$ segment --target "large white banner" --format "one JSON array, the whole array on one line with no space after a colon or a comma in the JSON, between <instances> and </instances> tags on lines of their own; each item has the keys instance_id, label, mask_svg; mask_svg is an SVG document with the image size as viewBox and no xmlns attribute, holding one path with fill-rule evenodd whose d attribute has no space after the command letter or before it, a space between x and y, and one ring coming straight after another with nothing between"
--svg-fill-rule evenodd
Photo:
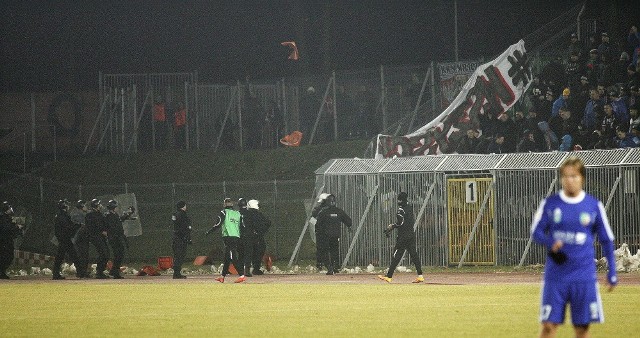
<instances>
[{"instance_id":1,"label":"large white banner","mask_svg":"<svg viewBox=\"0 0 640 338\"><path fill-rule=\"evenodd\" d=\"M497 116L512 107L528 88L532 78L530 61L524 47L524 41L520 40L495 59L478 67L451 104L435 119L414 132L404 136L397 137L386 135L379 135L376 154L376 158L385 158L415 156L448 153L455 151L458 142L469 128L480 129L479 116L485 114L493 114Z\"/></svg>"}]
</instances>

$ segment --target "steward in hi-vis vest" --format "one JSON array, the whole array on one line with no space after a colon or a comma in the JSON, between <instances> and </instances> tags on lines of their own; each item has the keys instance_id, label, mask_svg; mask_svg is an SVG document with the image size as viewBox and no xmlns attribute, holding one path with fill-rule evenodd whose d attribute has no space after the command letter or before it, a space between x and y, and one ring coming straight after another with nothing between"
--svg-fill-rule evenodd
<instances>
[{"instance_id":1,"label":"steward in hi-vis vest","mask_svg":"<svg viewBox=\"0 0 640 338\"><path fill-rule=\"evenodd\" d=\"M225 255L223 269L221 273L222 276L215 280L223 283L226 275L229 274L229 270L230 264L233 264L240 276L235 282L238 283L244 282L246 278L244 274L244 266L238 254L238 245L240 240L241 228L244 228L243 219L240 213L233 209L233 201L229 198L225 198L224 203L224 209L220 211L215 225L205 233L208 234L218 227L222 227L222 237L225 247Z\"/></svg>"}]
</instances>

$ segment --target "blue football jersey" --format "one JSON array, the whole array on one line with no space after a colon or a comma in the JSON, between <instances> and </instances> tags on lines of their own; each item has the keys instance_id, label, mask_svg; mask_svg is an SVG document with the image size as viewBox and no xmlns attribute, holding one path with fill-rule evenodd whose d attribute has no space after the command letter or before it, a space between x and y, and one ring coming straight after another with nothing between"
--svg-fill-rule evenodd
<instances>
[{"instance_id":1,"label":"blue football jersey","mask_svg":"<svg viewBox=\"0 0 640 338\"><path fill-rule=\"evenodd\" d=\"M594 234L597 236L609 265L608 281L613 284L617 283L613 250L613 242L614 238L603 204L593 196L581 191L577 197L569 197L562 190L557 194L549 197L542 201L534 217L531 228L531 234L536 242L543 245L549 250L557 240L563 241L563 247L559 250L567 255L567 260L562 264L558 264L548 257L545 266L545 281L571 282L581 282L596 281L596 267L594 261Z\"/></svg>"}]
</instances>

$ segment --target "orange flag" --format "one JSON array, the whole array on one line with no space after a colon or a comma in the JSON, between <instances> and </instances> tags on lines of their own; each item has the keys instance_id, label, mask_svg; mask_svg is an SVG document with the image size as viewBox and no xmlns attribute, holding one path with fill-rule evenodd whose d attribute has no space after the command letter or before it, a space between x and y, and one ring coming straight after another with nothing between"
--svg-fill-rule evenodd
<instances>
[{"instance_id":1,"label":"orange flag","mask_svg":"<svg viewBox=\"0 0 640 338\"><path fill-rule=\"evenodd\" d=\"M290 56L289 54L288 59L296 61L300 58L299 57L298 50L295 42L293 41L287 41L285 42L281 42L281 45L284 46L289 46L291 49Z\"/></svg>"}]
</instances>

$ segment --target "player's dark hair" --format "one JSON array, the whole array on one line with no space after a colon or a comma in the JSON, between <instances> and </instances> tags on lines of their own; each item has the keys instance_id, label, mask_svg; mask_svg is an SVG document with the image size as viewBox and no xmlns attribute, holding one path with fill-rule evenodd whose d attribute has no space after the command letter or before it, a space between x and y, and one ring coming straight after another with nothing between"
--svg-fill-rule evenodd
<instances>
[{"instance_id":1,"label":"player's dark hair","mask_svg":"<svg viewBox=\"0 0 640 338\"><path fill-rule=\"evenodd\" d=\"M584 164L582 160L579 158L575 156L570 156L562 163L559 169L559 172L561 176L564 169L565 168L571 166L576 167L580 173L584 180L585 177L586 179L586 169Z\"/></svg>"}]
</instances>

